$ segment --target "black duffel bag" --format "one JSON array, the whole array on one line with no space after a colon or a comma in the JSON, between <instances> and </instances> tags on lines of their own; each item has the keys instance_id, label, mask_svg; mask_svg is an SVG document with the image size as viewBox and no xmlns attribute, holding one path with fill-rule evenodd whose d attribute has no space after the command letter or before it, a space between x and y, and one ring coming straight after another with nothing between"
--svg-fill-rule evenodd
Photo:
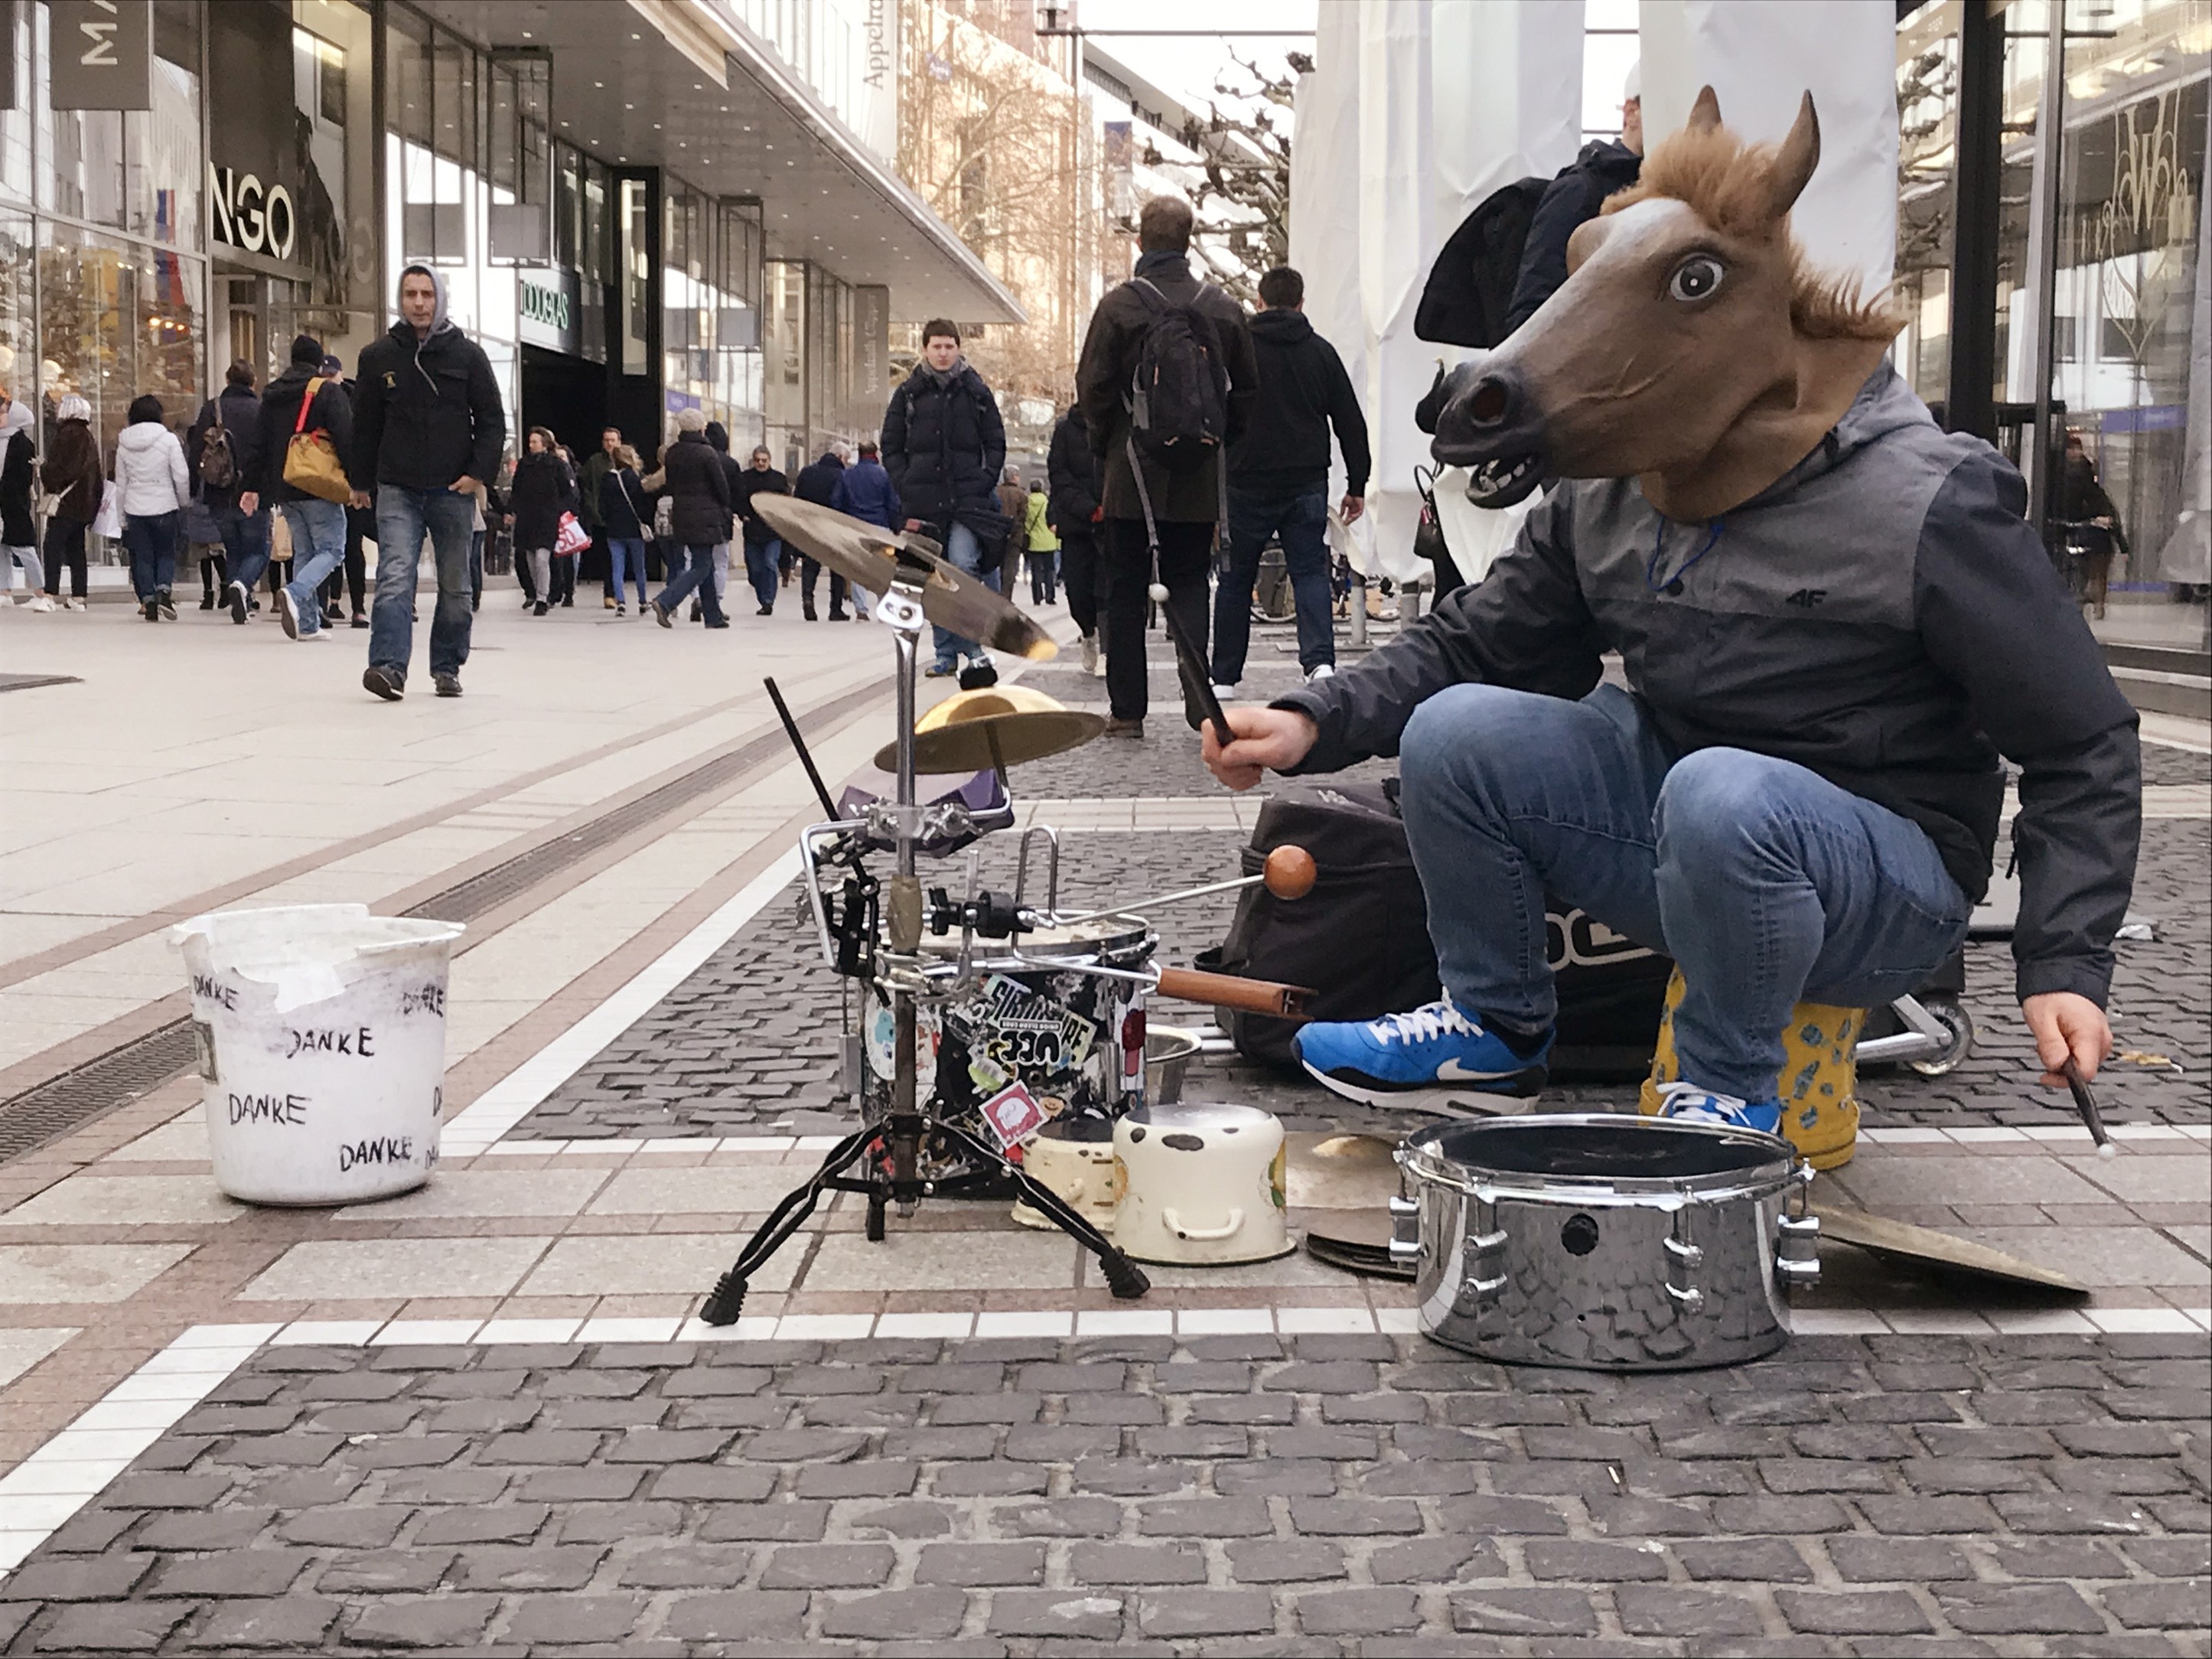
<instances>
[{"instance_id":1,"label":"black duffel bag","mask_svg":"<svg viewBox=\"0 0 2212 1659\"><path fill-rule=\"evenodd\" d=\"M1258 874L1268 852L1285 843L1304 847L1315 859L1318 874L1313 891L1298 901L1279 900L1259 885L1243 890L1225 942L1196 959L1199 968L1311 988L1308 1013L1324 1021L1367 1020L1420 1006L1442 994L1423 894L1397 808L1397 780L1380 783L1300 786L1267 802L1242 860L1243 874ZM1558 1032L1549 1069L1554 1078L1608 1080L1639 1079L1650 1066L1672 960L1632 943L1580 911L1547 902L1547 946L1559 1000ZM1240 1054L1270 1065L1296 1066L1291 1044L1296 1022L1224 1009L1217 1015Z\"/></svg>"}]
</instances>

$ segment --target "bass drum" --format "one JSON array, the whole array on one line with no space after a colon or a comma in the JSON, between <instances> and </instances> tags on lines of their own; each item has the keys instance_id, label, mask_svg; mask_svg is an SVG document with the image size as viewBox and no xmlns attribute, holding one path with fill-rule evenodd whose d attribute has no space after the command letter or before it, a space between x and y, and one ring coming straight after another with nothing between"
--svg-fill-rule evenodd
<instances>
[{"instance_id":1,"label":"bass drum","mask_svg":"<svg viewBox=\"0 0 2212 1659\"><path fill-rule=\"evenodd\" d=\"M1133 972L1148 965L1158 938L1136 919L1112 917L1022 936L1018 946L979 940L972 960L976 976L964 994L923 999L916 1017L918 1091L939 1117L995 1146L998 1135L981 1111L982 1103L1015 1082L1022 1084L1066 1139L1110 1138L1113 1122L1145 1104L1146 984L1078 971L1087 965ZM941 1145L923 1149L923 1177L957 1184L964 1196L1001 1196L1012 1184L995 1164L977 1169L965 1150ZM863 1002L864 1044L875 1111L888 1101L894 1058L890 1002L872 985ZM925 947L951 977L958 947L955 941L932 939Z\"/></svg>"}]
</instances>

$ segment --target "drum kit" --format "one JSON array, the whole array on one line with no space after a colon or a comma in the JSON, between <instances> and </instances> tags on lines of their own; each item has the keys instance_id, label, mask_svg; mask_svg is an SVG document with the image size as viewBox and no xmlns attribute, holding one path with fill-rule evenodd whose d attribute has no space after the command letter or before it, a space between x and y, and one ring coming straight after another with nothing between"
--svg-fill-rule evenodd
<instances>
[{"instance_id":1,"label":"drum kit","mask_svg":"<svg viewBox=\"0 0 2212 1659\"><path fill-rule=\"evenodd\" d=\"M1090 742L1103 721L1018 685L965 689L917 718L915 675L920 631L930 623L1033 661L1056 654L1042 629L917 533L890 532L790 497L760 497L754 507L780 537L876 597L872 615L895 639L896 732L876 759L896 781L890 800L853 793L834 804L772 682L769 690L828 817L799 837L805 891L826 963L847 981L847 1076L861 1121L769 1215L701 1308L708 1325L735 1322L752 1279L832 1191L861 1195L871 1241L930 1197L1017 1195L1016 1220L1063 1230L1094 1255L1115 1298L1146 1294L1145 1261L1252 1261L1294 1249L1287 1214L1304 1211L1310 1252L1348 1271L1412 1280L1422 1330L1441 1342L1500 1361L1626 1371L1740 1364L1786 1341L1790 1289L1818 1281L1820 1232L1892 1260L2070 1291L2073 1281L1946 1236L1807 1202L1812 1169L1779 1137L1613 1113L1452 1120L1407 1137L1290 1134L1269 1114L1238 1105L1147 1109L1147 994L1297 1018L1307 993L1289 986L1163 966L1145 910L1261 883L1280 899L1303 898L1316 879L1313 859L1294 846L1275 848L1260 873L1089 911L1060 908L1059 837L1044 825L1021 833L1012 890L983 889L971 854L963 889L924 884L921 859L941 860L1016 822L1005 769ZM920 776L974 774L963 787L924 805ZM2105 1139L2087 1089L2073 1079L2084 1119Z\"/></svg>"},{"instance_id":2,"label":"drum kit","mask_svg":"<svg viewBox=\"0 0 2212 1659\"><path fill-rule=\"evenodd\" d=\"M921 630L933 623L1030 661L1055 655L1054 642L1028 617L976 579L951 566L925 536L888 531L792 497L761 497L756 509L781 538L874 596L872 614L896 641L896 733L877 760L896 780L893 798L831 800L779 696L777 708L829 816L799 838L805 890L826 964L859 989L848 1002L848 1065L862 1121L769 1216L705 1300L701 1318L716 1326L738 1319L750 1279L831 1191L865 1197L866 1237L883 1240L890 1211L908 1218L927 1197L1016 1191L1029 1218L1061 1229L1094 1254L1115 1297L1139 1297L1150 1285L1136 1260L1101 1230L1097 1202L1073 1202L1031 1171L1023 1149L1046 1138L1065 1148L1114 1142L1122 1121L1144 1116L1146 1056L1146 997L1154 990L1214 1004L1294 1015L1304 994L1296 988L1157 965L1158 938L1141 912L1261 882L1279 898L1300 898L1314 883L1313 860L1296 848L1277 848L1261 873L1091 911L1060 908L1058 836L1043 825L1023 832L1012 890L981 888L972 855L963 890L923 883L922 857L943 858L1015 823L1005 769L1071 750L1098 736L1104 721L1020 687L994 684L963 690L917 717L916 668ZM917 798L921 776L981 773L973 785L925 804Z\"/></svg>"}]
</instances>

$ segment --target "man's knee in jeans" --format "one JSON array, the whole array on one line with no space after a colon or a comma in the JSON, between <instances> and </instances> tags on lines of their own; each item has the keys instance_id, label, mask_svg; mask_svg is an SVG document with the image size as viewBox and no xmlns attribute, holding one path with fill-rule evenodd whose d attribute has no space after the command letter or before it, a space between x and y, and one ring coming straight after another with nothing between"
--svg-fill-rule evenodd
<instances>
[{"instance_id":1,"label":"man's knee in jeans","mask_svg":"<svg viewBox=\"0 0 2212 1659\"><path fill-rule=\"evenodd\" d=\"M1804 796L1826 791L1816 775L1791 763L1738 749L1716 746L1692 752L1670 767L1658 793L1652 824L1663 858L1714 870L1746 860L1779 866L1790 861L1784 850L1802 811L1812 805Z\"/></svg>"},{"instance_id":2,"label":"man's knee in jeans","mask_svg":"<svg viewBox=\"0 0 2212 1659\"><path fill-rule=\"evenodd\" d=\"M1487 684L1468 684L1449 687L1422 702L1407 722L1401 738L1401 774L1407 791L1466 775L1469 764L1528 757L1530 739L1542 726L1545 716L1571 707L1558 700Z\"/></svg>"}]
</instances>

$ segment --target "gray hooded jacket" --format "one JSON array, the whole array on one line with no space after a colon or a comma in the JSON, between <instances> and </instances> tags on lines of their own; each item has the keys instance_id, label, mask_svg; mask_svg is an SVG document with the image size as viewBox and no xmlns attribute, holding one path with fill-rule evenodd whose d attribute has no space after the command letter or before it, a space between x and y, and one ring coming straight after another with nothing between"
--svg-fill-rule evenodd
<instances>
[{"instance_id":1,"label":"gray hooded jacket","mask_svg":"<svg viewBox=\"0 0 2212 1659\"><path fill-rule=\"evenodd\" d=\"M1677 753L1727 745L1791 761L1919 824L1970 899L1986 891L2003 796L2002 755L2020 765L2021 810L2013 831L2023 895L2014 944L2019 995L2067 990L2104 1002L2137 857L2141 809L2136 718L2029 525L2020 474L1979 440L1943 433L1893 368L1884 364L1813 453L1761 495L1705 526L1662 521L1633 479L1567 482L1552 490L1483 582L1446 597L1434 612L1350 671L1278 701L1313 718L1320 738L1299 771L1328 772L1371 755L1393 755L1413 709L1447 685L1475 681L1577 699L1598 683L1603 651L1619 650L1631 688Z\"/></svg>"},{"instance_id":2,"label":"gray hooded jacket","mask_svg":"<svg viewBox=\"0 0 2212 1659\"><path fill-rule=\"evenodd\" d=\"M355 392L352 451L348 471L358 489L385 483L419 489L447 489L465 474L483 483L495 476L507 434L501 393L484 352L448 319L444 277L430 266L410 263L399 276L420 271L432 280L438 301L428 336L420 338L404 318L362 352Z\"/></svg>"}]
</instances>

